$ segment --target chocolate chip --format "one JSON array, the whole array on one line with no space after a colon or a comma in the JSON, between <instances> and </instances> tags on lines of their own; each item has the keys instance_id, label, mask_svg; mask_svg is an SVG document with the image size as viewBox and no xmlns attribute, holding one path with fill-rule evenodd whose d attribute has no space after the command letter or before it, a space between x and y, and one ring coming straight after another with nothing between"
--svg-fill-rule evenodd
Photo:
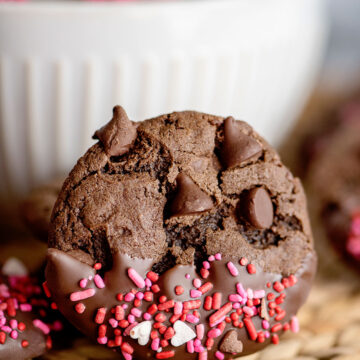
<instances>
[{"instance_id":1,"label":"chocolate chip","mask_svg":"<svg viewBox=\"0 0 360 360\"><path fill-rule=\"evenodd\" d=\"M270 227L273 222L273 207L271 199L269 194L264 188L258 187L259 188L254 188L245 194L241 197L238 209L239 216L244 218L254 227L258 229L265 229Z\"/></svg>"},{"instance_id":2,"label":"chocolate chip","mask_svg":"<svg viewBox=\"0 0 360 360\"><path fill-rule=\"evenodd\" d=\"M93 138L95 139L99 139L103 145L106 153L110 156L119 156L129 151L130 148L137 136L137 125L131 121L129 119L124 109L120 106L116 106L113 110L113 117L111 121L101 128L94 133Z\"/></svg>"},{"instance_id":3,"label":"chocolate chip","mask_svg":"<svg viewBox=\"0 0 360 360\"><path fill-rule=\"evenodd\" d=\"M229 168L234 167L251 158L259 158L262 152L262 148L260 144L253 138L245 134L241 131L233 117L229 117L224 120L224 139L221 150L221 160L224 167Z\"/></svg>"},{"instance_id":4,"label":"chocolate chip","mask_svg":"<svg viewBox=\"0 0 360 360\"><path fill-rule=\"evenodd\" d=\"M225 335L222 340L219 348L222 352L231 353L241 353L243 350L243 344L240 339L239 341L237 331L233 330L229 330Z\"/></svg>"},{"instance_id":5,"label":"chocolate chip","mask_svg":"<svg viewBox=\"0 0 360 360\"><path fill-rule=\"evenodd\" d=\"M170 207L171 215L174 216L179 216L198 213L203 212L209 210L213 208L213 203L211 197L205 193L192 181L190 177L180 172L176 179L177 187L177 191L175 196L171 203Z\"/></svg>"}]
</instances>

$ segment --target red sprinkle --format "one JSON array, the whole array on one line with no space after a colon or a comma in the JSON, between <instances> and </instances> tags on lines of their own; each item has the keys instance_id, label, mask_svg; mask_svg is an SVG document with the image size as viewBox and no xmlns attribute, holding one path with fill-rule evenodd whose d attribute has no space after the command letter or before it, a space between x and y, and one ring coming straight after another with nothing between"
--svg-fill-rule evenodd
<instances>
[{"instance_id":1,"label":"red sprinkle","mask_svg":"<svg viewBox=\"0 0 360 360\"><path fill-rule=\"evenodd\" d=\"M254 274L256 273L256 269L255 265L250 263L250 264L247 265L247 270L249 274Z\"/></svg>"},{"instance_id":2,"label":"red sprinkle","mask_svg":"<svg viewBox=\"0 0 360 360\"><path fill-rule=\"evenodd\" d=\"M222 294L218 292L217 292L215 293L214 294L212 300L212 309L219 309L221 305L222 299Z\"/></svg>"},{"instance_id":3,"label":"red sprinkle","mask_svg":"<svg viewBox=\"0 0 360 360\"><path fill-rule=\"evenodd\" d=\"M232 303L230 302L228 302L217 311L209 317L210 326L218 321L228 313L232 310Z\"/></svg>"},{"instance_id":4,"label":"red sprinkle","mask_svg":"<svg viewBox=\"0 0 360 360\"><path fill-rule=\"evenodd\" d=\"M6 339L6 333L4 332L0 332L0 344L4 344Z\"/></svg>"},{"instance_id":5,"label":"red sprinkle","mask_svg":"<svg viewBox=\"0 0 360 360\"><path fill-rule=\"evenodd\" d=\"M119 321L124 319L124 310L122 306L118 305L115 308L115 318L118 322Z\"/></svg>"},{"instance_id":6,"label":"red sprinkle","mask_svg":"<svg viewBox=\"0 0 360 360\"><path fill-rule=\"evenodd\" d=\"M246 316L243 320L244 323L249 336L251 340L255 341L257 338L257 333L254 325L251 318L247 317Z\"/></svg>"},{"instance_id":7,"label":"red sprinkle","mask_svg":"<svg viewBox=\"0 0 360 360\"><path fill-rule=\"evenodd\" d=\"M129 344L129 343L125 342L121 344L121 350L122 350L127 353L130 354L132 354L134 351L133 347Z\"/></svg>"},{"instance_id":8,"label":"red sprinkle","mask_svg":"<svg viewBox=\"0 0 360 360\"><path fill-rule=\"evenodd\" d=\"M180 295L184 293L184 289L183 287L178 285L178 286L175 287L175 293L176 295Z\"/></svg>"},{"instance_id":9,"label":"red sprinkle","mask_svg":"<svg viewBox=\"0 0 360 360\"><path fill-rule=\"evenodd\" d=\"M44 282L43 282L42 286L45 294L49 299L51 296L51 294L49 290L47 285L47 281L46 281Z\"/></svg>"},{"instance_id":10,"label":"red sprinkle","mask_svg":"<svg viewBox=\"0 0 360 360\"><path fill-rule=\"evenodd\" d=\"M210 296L206 296L204 303L204 309L208 311L211 310L212 306L212 304L213 298Z\"/></svg>"},{"instance_id":11,"label":"red sprinkle","mask_svg":"<svg viewBox=\"0 0 360 360\"><path fill-rule=\"evenodd\" d=\"M151 315L155 314L158 310L158 306L156 304L152 304L152 306L151 304L147 310L147 312Z\"/></svg>"},{"instance_id":12,"label":"red sprinkle","mask_svg":"<svg viewBox=\"0 0 360 360\"><path fill-rule=\"evenodd\" d=\"M278 281L276 281L273 286L274 290L280 293L281 292L284 290L284 286Z\"/></svg>"},{"instance_id":13,"label":"red sprinkle","mask_svg":"<svg viewBox=\"0 0 360 360\"><path fill-rule=\"evenodd\" d=\"M167 340L171 339L175 334L175 332L173 328L172 327L168 327L164 334L164 339Z\"/></svg>"},{"instance_id":14,"label":"red sprinkle","mask_svg":"<svg viewBox=\"0 0 360 360\"><path fill-rule=\"evenodd\" d=\"M210 274L208 270L204 268L203 267L200 271L200 273L201 277L205 279L208 278L209 274Z\"/></svg>"},{"instance_id":15,"label":"red sprinkle","mask_svg":"<svg viewBox=\"0 0 360 360\"><path fill-rule=\"evenodd\" d=\"M95 319L95 323L100 324L102 324L104 321L106 313L106 308L99 308L96 315Z\"/></svg>"},{"instance_id":16,"label":"red sprinkle","mask_svg":"<svg viewBox=\"0 0 360 360\"><path fill-rule=\"evenodd\" d=\"M241 264L239 265L245 266L249 263L248 262L247 258L241 258L239 262Z\"/></svg>"},{"instance_id":17,"label":"red sprinkle","mask_svg":"<svg viewBox=\"0 0 360 360\"><path fill-rule=\"evenodd\" d=\"M148 291L147 290L144 294L144 298L143 299L148 302L154 301L153 300L153 293Z\"/></svg>"},{"instance_id":18,"label":"red sprinkle","mask_svg":"<svg viewBox=\"0 0 360 360\"><path fill-rule=\"evenodd\" d=\"M276 345L279 343L279 336L277 334L273 334L271 339L272 343Z\"/></svg>"},{"instance_id":19,"label":"red sprinkle","mask_svg":"<svg viewBox=\"0 0 360 360\"><path fill-rule=\"evenodd\" d=\"M85 306L84 304L80 302L79 304L78 302L75 306L75 309L77 313L82 314L85 310Z\"/></svg>"},{"instance_id":20,"label":"red sprinkle","mask_svg":"<svg viewBox=\"0 0 360 360\"><path fill-rule=\"evenodd\" d=\"M116 296L117 301L120 301L118 302L123 301L123 297L124 297L122 293L118 293Z\"/></svg>"},{"instance_id":21,"label":"red sprinkle","mask_svg":"<svg viewBox=\"0 0 360 360\"><path fill-rule=\"evenodd\" d=\"M160 291L160 287L156 284L154 285L153 286L152 284L151 289L153 293L158 293Z\"/></svg>"},{"instance_id":22,"label":"red sprinkle","mask_svg":"<svg viewBox=\"0 0 360 360\"><path fill-rule=\"evenodd\" d=\"M210 282L206 282L206 283L199 287L198 290L201 291L202 294L204 294L209 291L213 288L213 284Z\"/></svg>"},{"instance_id":23,"label":"red sprinkle","mask_svg":"<svg viewBox=\"0 0 360 360\"><path fill-rule=\"evenodd\" d=\"M147 273L146 277L154 283L158 281L159 277L160 276L156 273L152 271L151 271Z\"/></svg>"},{"instance_id":24,"label":"red sprinkle","mask_svg":"<svg viewBox=\"0 0 360 360\"><path fill-rule=\"evenodd\" d=\"M167 359L175 356L175 352L173 351L168 351L164 352L161 352L156 354L156 359Z\"/></svg>"},{"instance_id":25,"label":"red sprinkle","mask_svg":"<svg viewBox=\"0 0 360 360\"><path fill-rule=\"evenodd\" d=\"M29 346L29 342L27 340L23 340L21 343L22 347L25 348Z\"/></svg>"},{"instance_id":26,"label":"red sprinkle","mask_svg":"<svg viewBox=\"0 0 360 360\"><path fill-rule=\"evenodd\" d=\"M158 305L158 310L161 311L168 309L173 308L175 304L174 300L169 300L163 303Z\"/></svg>"},{"instance_id":27,"label":"red sprinkle","mask_svg":"<svg viewBox=\"0 0 360 360\"><path fill-rule=\"evenodd\" d=\"M276 332L281 330L282 328L282 324L278 323L272 326L274 327L271 328L271 332Z\"/></svg>"},{"instance_id":28,"label":"red sprinkle","mask_svg":"<svg viewBox=\"0 0 360 360\"><path fill-rule=\"evenodd\" d=\"M93 267L95 270L100 270L102 268L102 264L100 263L95 263Z\"/></svg>"},{"instance_id":29,"label":"red sprinkle","mask_svg":"<svg viewBox=\"0 0 360 360\"><path fill-rule=\"evenodd\" d=\"M185 301L183 304L183 309L186 310L190 310L199 309L201 306L201 300L198 299L196 300Z\"/></svg>"},{"instance_id":30,"label":"red sprinkle","mask_svg":"<svg viewBox=\"0 0 360 360\"><path fill-rule=\"evenodd\" d=\"M17 328L18 326L18 330L20 331L24 331L26 328L26 327L25 323L21 322L19 322Z\"/></svg>"}]
</instances>

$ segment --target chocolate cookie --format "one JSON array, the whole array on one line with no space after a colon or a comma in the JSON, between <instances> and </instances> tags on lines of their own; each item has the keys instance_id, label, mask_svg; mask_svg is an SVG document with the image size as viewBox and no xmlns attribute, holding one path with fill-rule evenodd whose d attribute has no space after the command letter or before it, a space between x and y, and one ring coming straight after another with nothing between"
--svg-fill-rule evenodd
<instances>
[{"instance_id":1,"label":"chocolate cookie","mask_svg":"<svg viewBox=\"0 0 360 360\"><path fill-rule=\"evenodd\" d=\"M245 122L194 112L173 113L138 123L131 122L122 107L115 107L113 119L95 134L99 142L90 148L73 169L64 184L52 213L46 274L50 291L60 310L75 326L98 342L121 352L125 359L226 359L255 352L270 342L277 343L282 332L290 328L297 332L298 326L295 314L307 297L315 271L316 261L306 208L305 197L300 183L282 164L277 153Z\"/></svg>"},{"instance_id":2,"label":"chocolate cookie","mask_svg":"<svg viewBox=\"0 0 360 360\"><path fill-rule=\"evenodd\" d=\"M51 348L52 342L50 336L51 330L60 328L60 323L55 323L51 324L47 322L48 318L47 313L52 311L44 293L38 283L37 279L27 275L22 264L15 259L11 259L4 264L0 276L0 359L9 359L20 360L32 358L43 354L47 349Z\"/></svg>"},{"instance_id":3,"label":"chocolate cookie","mask_svg":"<svg viewBox=\"0 0 360 360\"><path fill-rule=\"evenodd\" d=\"M327 128L322 132L318 132L314 138L313 148L318 148L314 151L310 161L306 177L306 182L314 204L315 216L320 218L328 237L336 250L347 262L360 270L360 134L360 101L353 101L344 105L336 113L331 132Z\"/></svg>"}]
</instances>

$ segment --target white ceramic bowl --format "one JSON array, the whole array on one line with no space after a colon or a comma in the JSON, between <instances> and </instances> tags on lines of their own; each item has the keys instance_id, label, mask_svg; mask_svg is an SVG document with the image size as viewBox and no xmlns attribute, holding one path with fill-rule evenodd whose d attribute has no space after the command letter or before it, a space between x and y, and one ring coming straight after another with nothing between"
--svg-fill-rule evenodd
<instances>
[{"instance_id":1,"label":"white ceramic bowl","mask_svg":"<svg viewBox=\"0 0 360 360\"><path fill-rule=\"evenodd\" d=\"M176 110L192 109L222 115L233 115L249 122L275 146L279 143L301 108L313 84L322 56L326 31L322 0L218 0L152 1L119 2L121 3L61 2L0 3L0 173L0 193L21 192L71 168L76 160L92 142L90 137L96 129L110 118L113 105L122 104L132 119L137 120Z\"/></svg>"}]
</instances>

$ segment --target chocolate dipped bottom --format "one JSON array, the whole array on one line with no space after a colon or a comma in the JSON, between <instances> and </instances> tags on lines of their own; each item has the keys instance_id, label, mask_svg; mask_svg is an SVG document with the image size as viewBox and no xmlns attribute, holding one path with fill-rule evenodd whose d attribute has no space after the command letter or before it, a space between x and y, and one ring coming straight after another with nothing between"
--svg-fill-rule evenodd
<instances>
[{"instance_id":1,"label":"chocolate dipped bottom","mask_svg":"<svg viewBox=\"0 0 360 360\"><path fill-rule=\"evenodd\" d=\"M100 140L78 162L66 180L53 210L50 229L48 263L46 271L47 285L58 308L77 328L99 343L119 351L125 359L228 359L258 351L270 342L278 343L280 333L290 330L298 331L296 312L306 299L315 273L316 259L306 209L305 197L300 183L282 164L276 152L244 122L193 112L173 113L135 124L128 119L124 110L116 106L113 119L94 135Z\"/></svg>"}]
</instances>

